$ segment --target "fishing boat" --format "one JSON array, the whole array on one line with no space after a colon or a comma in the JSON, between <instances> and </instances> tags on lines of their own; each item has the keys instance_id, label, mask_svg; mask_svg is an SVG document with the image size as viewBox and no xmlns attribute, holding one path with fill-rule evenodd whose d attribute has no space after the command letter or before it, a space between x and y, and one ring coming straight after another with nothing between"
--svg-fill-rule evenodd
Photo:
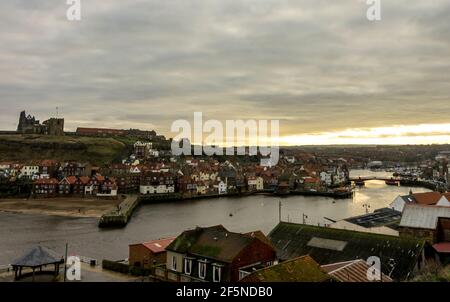
<instances>
[{"instance_id":1,"label":"fishing boat","mask_svg":"<svg viewBox=\"0 0 450 302\"><path fill-rule=\"evenodd\" d=\"M388 180L385 181L386 185L395 186L399 186L399 181L395 179L391 178L392 179Z\"/></svg>"}]
</instances>

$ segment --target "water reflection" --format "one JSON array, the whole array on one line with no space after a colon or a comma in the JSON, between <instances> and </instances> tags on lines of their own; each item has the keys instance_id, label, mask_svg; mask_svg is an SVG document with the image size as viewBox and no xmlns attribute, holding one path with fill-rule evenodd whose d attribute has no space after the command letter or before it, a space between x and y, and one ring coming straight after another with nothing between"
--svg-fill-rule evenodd
<instances>
[{"instance_id":1,"label":"water reflection","mask_svg":"<svg viewBox=\"0 0 450 302\"><path fill-rule=\"evenodd\" d=\"M125 229L103 230L97 228L97 220L89 218L68 218L47 216L0 213L0 266L11 262L26 249L39 242L63 254L64 244L69 241L70 254L78 254L99 259L123 259L127 257L129 244L170 236L175 236L187 228L220 224L233 231L246 232L259 229L267 234L278 222L278 204L282 201L282 219L301 223L303 213L309 217L305 220L309 224L322 225L329 222L324 217L337 220L365 213L363 204L368 203L374 209L387 206L396 196L407 194L411 188L405 187L386 186L383 181L374 180L366 183L365 187L356 189L354 199L334 200L330 198L316 197L291 196L283 198L259 195L242 198L226 198L153 204L140 207L134 214L130 223ZM352 171L352 177L373 175L371 171ZM377 172L377 177L387 177L386 172ZM424 192L429 190L417 188L412 189L416 192Z\"/></svg>"}]
</instances>

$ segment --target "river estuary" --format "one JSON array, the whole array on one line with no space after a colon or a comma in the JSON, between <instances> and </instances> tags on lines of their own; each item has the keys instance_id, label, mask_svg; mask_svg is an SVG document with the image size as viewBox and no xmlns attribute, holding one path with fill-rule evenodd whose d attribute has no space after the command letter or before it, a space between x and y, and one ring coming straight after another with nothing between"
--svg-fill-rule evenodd
<instances>
[{"instance_id":1,"label":"river estuary","mask_svg":"<svg viewBox=\"0 0 450 302\"><path fill-rule=\"evenodd\" d=\"M356 189L353 199L334 200L330 198L318 197L290 196L281 198L272 196L257 195L241 198L229 197L191 201L161 203L144 205L136 210L128 226L122 229L105 230L97 227L98 219L90 218L72 218L52 216L17 214L0 212L0 265L9 264L26 250L36 244L42 244L63 254L66 241L69 243L69 253L100 259L108 259L115 260L128 258L128 244L141 242L180 234L183 230L197 226L223 225L231 231L242 232L261 230L267 234L278 222L278 209L280 199L282 203L282 220L294 222L302 222L303 213L307 215L306 223L315 225L329 223L324 217L336 220L366 213L363 204L369 204L371 210L387 206L396 196L408 194L410 187L387 186L383 181L368 181L365 187ZM390 173L353 170L351 177L366 176L390 177ZM430 190L420 188L413 188L413 192L425 192Z\"/></svg>"}]
</instances>

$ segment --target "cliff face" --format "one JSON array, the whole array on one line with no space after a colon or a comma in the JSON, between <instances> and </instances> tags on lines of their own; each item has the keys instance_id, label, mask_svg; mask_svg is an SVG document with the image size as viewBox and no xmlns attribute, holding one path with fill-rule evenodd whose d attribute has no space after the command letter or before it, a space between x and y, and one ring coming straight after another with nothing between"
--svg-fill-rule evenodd
<instances>
[{"instance_id":1,"label":"cliff face","mask_svg":"<svg viewBox=\"0 0 450 302\"><path fill-rule=\"evenodd\" d=\"M131 149L128 145L113 138L97 138L77 137L63 136L65 137L32 135L0 135L0 161L18 161L25 162L34 160L51 159L61 161L67 161L72 160L76 161L89 162L99 165L103 165L115 161L119 161L122 157L127 156Z\"/></svg>"}]
</instances>

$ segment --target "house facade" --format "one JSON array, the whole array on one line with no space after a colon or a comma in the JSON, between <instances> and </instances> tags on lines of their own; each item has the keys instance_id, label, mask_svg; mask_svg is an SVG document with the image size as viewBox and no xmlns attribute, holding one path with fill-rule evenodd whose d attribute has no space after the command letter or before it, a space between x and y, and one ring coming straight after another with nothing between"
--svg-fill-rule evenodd
<instances>
[{"instance_id":1,"label":"house facade","mask_svg":"<svg viewBox=\"0 0 450 302\"><path fill-rule=\"evenodd\" d=\"M179 236L166 248L167 252L166 268L174 274L211 282L237 282L240 278L239 269L253 265L272 265L276 258L276 253L274 249L270 244L265 236L261 236L262 232L256 232L248 234L243 234L230 232L221 225L205 228L196 227L196 229L185 231Z\"/></svg>"},{"instance_id":2,"label":"house facade","mask_svg":"<svg viewBox=\"0 0 450 302\"><path fill-rule=\"evenodd\" d=\"M160 239L142 243L129 245L129 264L132 266L148 269L156 265L162 264L166 262L166 252L165 248L176 238L163 238L165 239Z\"/></svg>"}]
</instances>

